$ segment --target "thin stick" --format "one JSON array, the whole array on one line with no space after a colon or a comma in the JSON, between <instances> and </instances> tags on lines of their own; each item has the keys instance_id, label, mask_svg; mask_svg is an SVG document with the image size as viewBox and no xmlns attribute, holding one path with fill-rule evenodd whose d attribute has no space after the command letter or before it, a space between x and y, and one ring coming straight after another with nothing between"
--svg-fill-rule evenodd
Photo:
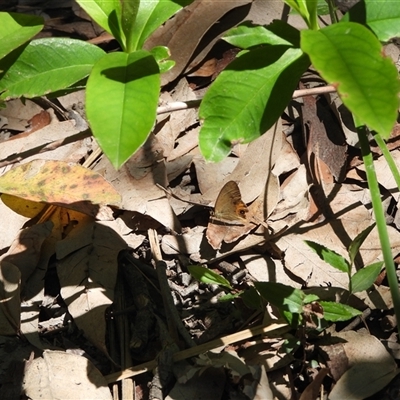
<instances>
[{"instance_id":1,"label":"thin stick","mask_svg":"<svg viewBox=\"0 0 400 400\"><path fill-rule=\"evenodd\" d=\"M225 346L263 334L269 333L280 330L274 333L274 336L290 330L290 328L287 323L280 319L269 325L261 325L251 328L213 340L207 343L181 351L174 354L173 357L174 362L183 360L195 356L222 346ZM153 369L157 366L157 360L153 360L134 367L129 368L122 371L105 376L105 378L108 384L117 381L125 379L129 377L135 376Z\"/></svg>"},{"instance_id":2,"label":"thin stick","mask_svg":"<svg viewBox=\"0 0 400 400\"><path fill-rule=\"evenodd\" d=\"M177 111L184 110L192 108L196 108L200 106L202 98L196 100L172 102L157 108L157 115L163 114L165 113ZM325 86L307 89L295 90L292 96L293 99L300 97L308 96L326 93L331 93L336 92L335 86L330 85Z\"/></svg>"}]
</instances>

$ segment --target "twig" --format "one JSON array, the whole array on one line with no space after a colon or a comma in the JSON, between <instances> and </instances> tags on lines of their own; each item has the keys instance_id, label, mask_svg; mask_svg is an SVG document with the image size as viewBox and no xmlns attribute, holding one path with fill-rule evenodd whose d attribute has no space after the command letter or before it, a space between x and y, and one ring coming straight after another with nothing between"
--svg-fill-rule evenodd
<instances>
[{"instance_id":1,"label":"twig","mask_svg":"<svg viewBox=\"0 0 400 400\"><path fill-rule=\"evenodd\" d=\"M267 325L261 325L251 328L220 338L216 339L204 344L181 351L174 354L173 357L174 362L180 361L203 353L222 346L225 346L263 334L271 333L271 332L279 330L279 335L290 330L290 328L287 323L282 320L276 320L275 323ZM105 376L107 383L110 383L128 378L129 377L135 376L153 369L157 366L157 360L153 360L134 367L129 368L125 370ZM273 334L276 335L278 331Z\"/></svg>"},{"instance_id":2,"label":"twig","mask_svg":"<svg viewBox=\"0 0 400 400\"><path fill-rule=\"evenodd\" d=\"M157 114L159 115L165 113L199 107L203 98L199 98L201 99L179 102L172 102L157 108ZM319 94L336 92L336 88L331 85L326 86L311 88L307 89L295 90L292 97L294 99L299 97L315 95Z\"/></svg>"},{"instance_id":3,"label":"twig","mask_svg":"<svg viewBox=\"0 0 400 400\"><path fill-rule=\"evenodd\" d=\"M331 93L336 92L336 88L332 85L328 85L328 86L317 87L313 88L297 90L294 91L292 98L294 99L300 97L308 96L326 93Z\"/></svg>"},{"instance_id":4,"label":"twig","mask_svg":"<svg viewBox=\"0 0 400 400\"><path fill-rule=\"evenodd\" d=\"M200 104L202 99L198 99L196 100L192 100L184 102L172 102L165 105L157 108L157 114L159 115L165 113L182 110L199 107Z\"/></svg>"}]
</instances>

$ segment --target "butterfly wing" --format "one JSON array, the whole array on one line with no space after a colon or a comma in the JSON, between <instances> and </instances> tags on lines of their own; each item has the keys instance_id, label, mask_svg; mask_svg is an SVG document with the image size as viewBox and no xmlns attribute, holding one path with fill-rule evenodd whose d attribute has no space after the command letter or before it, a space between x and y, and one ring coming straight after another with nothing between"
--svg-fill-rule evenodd
<instances>
[{"instance_id":1,"label":"butterfly wing","mask_svg":"<svg viewBox=\"0 0 400 400\"><path fill-rule=\"evenodd\" d=\"M216 201L214 211L214 218L221 220L230 221L246 221L246 214L248 211L246 204L242 200L239 188L237 184L233 181L229 181L224 185L219 194Z\"/></svg>"}]
</instances>

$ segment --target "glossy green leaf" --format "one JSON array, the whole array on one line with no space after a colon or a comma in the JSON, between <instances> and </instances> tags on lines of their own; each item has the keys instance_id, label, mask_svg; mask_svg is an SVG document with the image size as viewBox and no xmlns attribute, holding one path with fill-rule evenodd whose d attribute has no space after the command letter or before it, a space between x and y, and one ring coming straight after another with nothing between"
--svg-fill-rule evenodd
<instances>
[{"instance_id":1,"label":"glossy green leaf","mask_svg":"<svg viewBox=\"0 0 400 400\"><path fill-rule=\"evenodd\" d=\"M319 297L317 295L313 294L307 294L304 299L304 304L308 304L316 301L319 301Z\"/></svg>"},{"instance_id":2,"label":"glossy green leaf","mask_svg":"<svg viewBox=\"0 0 400 400\"><path fill-rule=\"evenodd\" d=\"M227 280L222 276L213 271L208 268L197 265L189 265L188 268L189 273L196 279L203 283L221 285L226 287L231 290L232 288L228 280Z\"/></svg>"},{"instance_id":3,"label":"glossy green leaf","mask_svg":"<svg viewBox=\"0 0 400 400\"><path fill-rule=\"evenodd\" d=\"M350 265L346 259L340 255L324 246L312 241L305 240L305 243L324 261L333 267L343 272L349 273L350 269Z\"/></svg>"},{"instance_id":4,"label":"glossy green leaf","mask_svg":"<svg viewBox=\"0 0 400 400\"><path fill-rule=\"evenodd\" d=\"M351 278L351 283L352 293L361 292L361 291L369 289L373 284L377 278L381 271L382 267L384 263L382 262L377 262L368 266L366 266L356 272Z\"/></svg>"},{"instance_id":5,"label":"glossy green leaf","mask_svg":"<svg viewBox=\"0 0 400 400\"><path fill-rule=\"evenodd\" d=\"M126 39L126 46L125 51L129 53L137 50L135 47L135 30L134 28L138 11L139 10L140 0L120 0L122 5L121 18L121 24L122 30Z\"/></svg>"},{"instance_id":6,"label":"glossy green leaf","mask_svg":"<svg viewBox=\"0 0 400 400\"><path fill-rule=\"evenodd\" d=\"M386 42L395 37L400 37L400 7L398 1L388 0L362 0L351 8L344 16L341 20L341 22L346 22L350 21L368 25L369 28L373 31L380 41Z\"/></svg>"},{"instance_id":7,"label":"glossy green leaf","mask_svg":"<svg viewBox=\"0 0 400 400\"><path fill-rule=\"evenodd\" d=\"M282 21L273 21L275 22L266 27L257 25L253 25L248 22L246 22L237 27L231 29L224 35L223 39L234 46L244 49L266 44L275 45L292 46L294 42L299 43L299 31Z\"/></svg>"},{"instance_id":8,"label":"glossy green leaf","mask_svg":"<svg viewBox=\"0 0 400 400\"><path fill-rule=\"evenodd\" d=\"M232 144L252 141L268 130L277 120L290 100L300 77L309 65L308 58L304 56L300 49L286 48L279 46L268 46L255 49L243 53L222 72L206 93L199 110L200 118L204 120L199 137L199 143L202 154L209 161L220 161L229 154Z\"/></svg>"},{"instance_id":9,"label":"glossy green leaf","mask_svg":"<svg viewBox=\"0 0 400 400\"><path fill-rule=\"evenodd\" d=\"M343 102L355 116L371 129L381 134L383 138L388 138L396 120L399 103L398 96L400 89L400 85L396 68L391 60L382 54L382 48L376 37L366 28L362 25L350 22L344 22L327 27L317 31L301 31L301 47L309 55L314 66L328 83L335 85Z\"/></svg>"},{"instance_id":10,"label":"glossy green leaf","mask_svg":"<svg viewBox=\"0 0 400 400\"><path fill-rule=\"evenodd\" d=\"M161 74L168 71L169 70L175 65L175 61L169 59L170 55L169 50L166 46L155 46L157 47L153 47L150 51L152 55L153 55L159 66L160 72Z\"/></svg>"},{"instance_id":11,"label":"glossy green leaf","mask_svg":"<svg viewBox=\"0 0 400 400\"><path fill-rule=\"evenodd\" d=\"M347 305L333 302L321 301L320 304L323 307L324 317L325 320L334 322L341 321L346 321L352 318L362 314L362 312Z\"/></svg>"},{"instance_id":12,"label":"glossy green leaf","mask_svg":"<svg viewBox=\"0 0 400 400\"><path fill-rule=\"evenodd\" d=\"M357 237L353 240L349 246L348 253L349 253L350 261L351 266L354 262L356 256L362 244L365 240L371 231L372 231L376 224L375 223L365 229L357 235Z\"/></svg>"},{"instance_id":13,"label":"glossy green leaf","mask_svg":"<svg viewBox=\"0 0 400 400\"><path fill-rule=\"evenodd\" d=\"M1 59L18 47L25 43L38 33L43 27L44 22L42 18L37 16L14 13L0 12L0 59Z\"/></svg>"},{"instance_id":14,"label":"glossy green leaf","mask_svg":"<svg viewBox=\"0 0 400 400\"><path fill-rule=\"evenodd\" d=\"M104 29L115 37L122 47L125 48L126 44L126 40L121 25L121 21L122 9L120 0L76 0L78 4L82 7L93 20Z\"/></svg>"},{"instance_id":15,"label":"glossy green leaf","mask_svg":"<svg viewBox=\"0 0 400 400\"><path fill-rule=\"evenodd\" d=\"M119 168L146 140L155 122L156 112L160 87L160 77L158 65L151 53L144 50L140 50L130 54L118 52L108 54L96 63L88 80L86 96L86 112L93 133L100 146L115 168Z\"/></svg>"},{"instance_id":16,"label":"glossy green leaf","mask_svg":"<svg viewBox=\"0 0 400 400\"><path fill-rule=\"evenodd\" d=\"M300 14L306 23L309 28L314 30L318 29L317 16L317 6L318 2L315 0L283 0L287 4Z\"/></svg>"},{"instance_id":17,"label":"glossy green leaf","mask_svg":"<svg viewBox=\"0 0 400 400\"><path fill-rule=\"evenodd\" d=\"M139 9L134 26L132 28L132 36L134 39L133 45L135 49L139 49L143 47L145 40L160 26L179 10L183 7L191 3L194 0L154 0L152 1L141 1Z\"/></svg>"},{"instance_id":18,"label":"glossy green leaf","mask_svg":"<svg viewBox=\"0 0 400 400\"><path fill-rule=\"evenodd\" d=\"M302 313L303 309L303 301L305 296L304 292L300 290L280 283L272 282L255 282L255 287L263 298L280 309L292 313Z\"/></svg>"},{"instance_id":19,"label":"glossy green leaf","mask_svg":"<svg viewBox=\"0 0 400 400\"><path fill-rule=\"evenodd\" d=\"M101 58L106 53L98 47L84 41L65 38L46 38L31 41L7 71L1 76L0 83L0 92L3 92L0 98L5 99L23 97L30 98L45 95L68 87L88 76L95 62ZM9 63L8 57L0 60L0 71L2 66Z\"/></svg>"}]
</instances>

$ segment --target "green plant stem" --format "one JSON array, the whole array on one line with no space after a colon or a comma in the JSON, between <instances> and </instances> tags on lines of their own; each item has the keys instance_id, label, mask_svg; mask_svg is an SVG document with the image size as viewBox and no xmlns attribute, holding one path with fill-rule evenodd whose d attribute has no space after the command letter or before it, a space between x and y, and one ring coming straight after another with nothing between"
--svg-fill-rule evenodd
<instances>
[{"instance_id":1,"label":"green plant stem","mask_svg":"<svg viewBox=\"0 0 400 400\"><path fill-rule=\"evenodd\" d=\"M384 156L386 161L390 168L397 185L397 186L400 191L400 174L395 162L383 139L382 138L378 133L374 133L374 138L376 142L380 148Z\"/></svg>"},{"instance_id":2,"label":"green plant stem","mask_svg":"<svg viewBox=\"0 0 400 400\"><path fill-rule=\"evenodd\" d=\"M329 12L332 24L338 22L338 18L335 12L335 5L333 4L333 0L326 0L327 4L328 4Z\"/></svg>"},{"instance_id":3,"label":"green plant stem","mask_svg":"<svg viewBox=\"0 0 400 400\"><path fill-rule=\"evenodd\" d=\"M393 302L397 322L398 334L400 334L400 297L399 286L392 254L384 213L382 202L377 179L376 177L372 155L368 141L366 127L357 127L357 131L366 172L367 180L370 192L372 204L381 245L386 271Z\"/></svg>"}]
</instances>

